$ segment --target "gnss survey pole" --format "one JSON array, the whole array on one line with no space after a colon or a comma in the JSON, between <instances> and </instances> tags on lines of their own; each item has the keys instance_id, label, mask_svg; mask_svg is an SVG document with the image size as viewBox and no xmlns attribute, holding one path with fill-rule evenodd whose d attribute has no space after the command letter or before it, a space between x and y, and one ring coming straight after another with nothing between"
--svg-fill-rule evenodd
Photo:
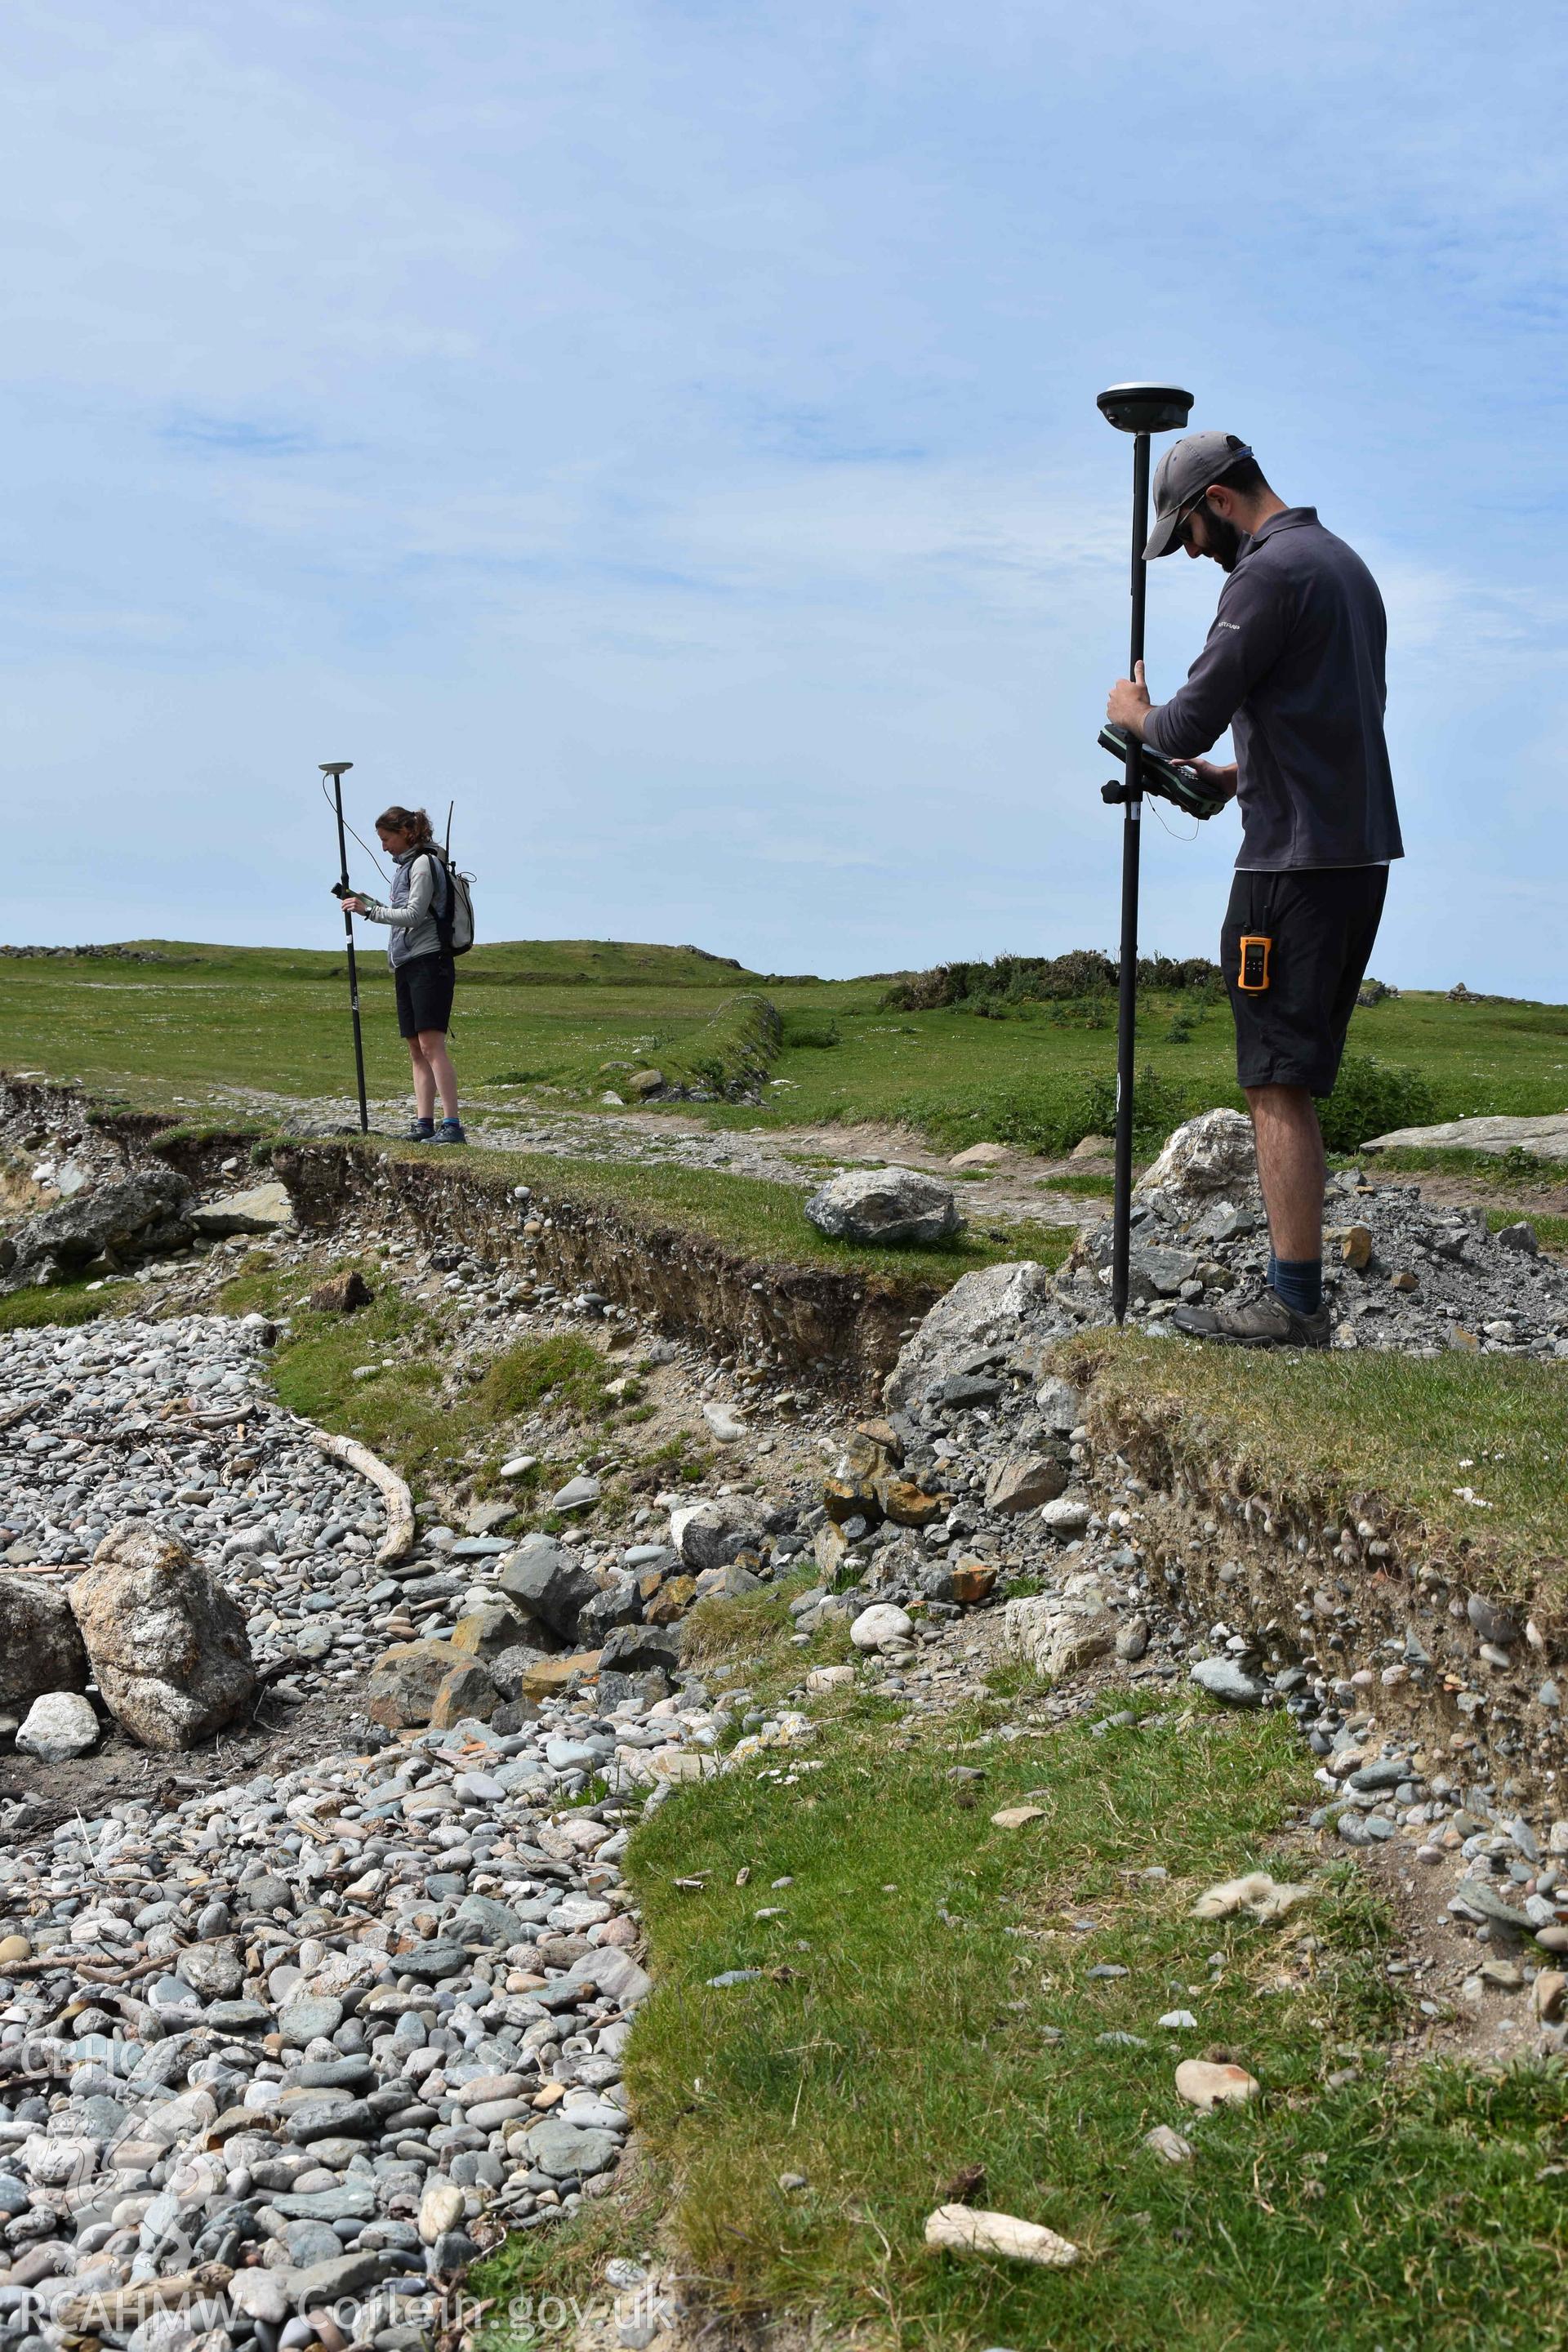
<instances>
[{"instance_id":1,"label":"gnss survey pole","mask_svg":"<svg viewBox=\"0 0 1568 2352\"><path fill-rule=\"evenodd\" d=\"M361 1131L368 1133L368 1113L353 917L345 907L343 913ZM342 795L342 776L353 766L353 762L320 763L322 774L331 779L340 855L341 877L337 893L341 899L351 893Z\"/></svg>"},{"instance_id":2,"label":"gnss survey pole","mask_svg":"<svg viewBox=\"0 0 1568 2352\"><path fill-rule=\"evenodd\" d=\"M1133 1112L1138 911L1142 794L1142 746L1130 732L1122 788L1117 796L1123 806L1121 913L1119 966L1118 1063L1113 1215L1112 1306L1117 1324L1124 1321L1128 1300ZM1184 427L1194 401L1190 393L1165 385L1127 384L1111 387L1098 396L1097 404L1110 425L1134 436L1132 528L1131 568L1131 620L1129 677L1143 657L1146 576L1143 551L1148 536L1151 435Z\"/></svg>"}]
</instances>

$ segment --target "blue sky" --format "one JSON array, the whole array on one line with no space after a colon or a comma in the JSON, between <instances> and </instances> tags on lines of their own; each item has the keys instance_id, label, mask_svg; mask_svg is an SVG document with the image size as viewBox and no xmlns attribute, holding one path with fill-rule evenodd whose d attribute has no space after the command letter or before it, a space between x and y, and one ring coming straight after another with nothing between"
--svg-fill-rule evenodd
<instances>
[{"instance_id":1,"label":"blue sky","mask_svg":"<svg viewBox=\"0 0 1568 2352\"><path fill-rule=\"evenodd\" d=\"M1568 997L1563 968L1564 178L1559 117L1568 19L1451 5L1209 6L1197 26L1163 6L595 0L578 5L13 1L0 27L0 175L7 216L0 583L11 817L5 937L54 941L159 935L332 945L331 846L315 762L351 757L353 811L454 795L485 935L689 940L772 970L834 973L1115 940L1119 842L1093 734L1125 647L1129 445L1093 409L1104 383L1169 376L1197 392L1194 422L1245 432L1285 497L1317 506L1373 562L1392 614L1390 730L1407 845L1374 966L1388 980ZM1191 844L1149 829L1143 939L1171 952L1211 951L1236 842L1226 817ZM1151 682L1168 692L1203 637L1219 575L1177 557L1151 579Z\"/></svg>"}]
</instances>

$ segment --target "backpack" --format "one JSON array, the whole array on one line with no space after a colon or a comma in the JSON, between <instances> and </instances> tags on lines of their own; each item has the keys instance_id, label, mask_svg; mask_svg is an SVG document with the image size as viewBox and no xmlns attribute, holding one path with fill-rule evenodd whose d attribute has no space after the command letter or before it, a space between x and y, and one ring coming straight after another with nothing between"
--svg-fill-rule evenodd
<instances>
[{"instance_id":1,"label":"backpack","mask_svg":"<svg viewBox=\"0 0 1568 2352\"><path fill-rule=\"evenodd\" d=\"M445 877L444 907L433 914L443 951L457 957L469 952L475 944L475 921L471 891L473 877L457 868L438 845L432 843L428 850L440 874Z\"/></svg>"}]
</instances>

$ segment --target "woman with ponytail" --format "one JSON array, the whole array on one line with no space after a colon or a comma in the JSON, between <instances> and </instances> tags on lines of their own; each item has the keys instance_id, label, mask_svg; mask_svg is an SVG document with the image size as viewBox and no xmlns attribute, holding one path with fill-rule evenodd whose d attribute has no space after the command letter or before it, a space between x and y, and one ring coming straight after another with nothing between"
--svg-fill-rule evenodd
<instances>
[{"instance_id":1,"label":"woman with ponytail","mask_svg":"<svg viewBox=\"0 0 1568 2352\"><path fill-rule=\"evenodd\" d=\"M395 867L386 903L361 896L343 899L346 910L391 928L388 958L394 977L400 1034L408 1044L412 1066L416 1115L410 1139L458 1144L467 1140L458 1116L457 1082L447 1043L454 994L455 967L451 945L451 889L444 855L435 840L427 813L393 805L375 821L378 838ZM437 1129L434 1116L437 1094L444 1116Z\"/></svg>"}]
</instances>

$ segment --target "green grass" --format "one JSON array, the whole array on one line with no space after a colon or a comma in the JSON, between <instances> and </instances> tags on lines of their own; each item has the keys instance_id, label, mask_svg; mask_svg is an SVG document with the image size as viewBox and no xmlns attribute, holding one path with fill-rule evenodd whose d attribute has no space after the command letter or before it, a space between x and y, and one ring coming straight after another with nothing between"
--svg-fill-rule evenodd
<instances>
[{"instance_id":1,"label":"green grass","mask_svg":"<svg viewBox=\"0 0 1568 2352\"><path fill-rule=\"evenodd\" d=\"M635 1833L627 1864L647 1919L657 1989L633 2034L627 2080L678 2252L721 2310L789 2312L869 2344L967 2352L990 2345L1071 2345L1084 2352L1339 2346L1346 2352L1435 2352L1555 2343L1564 2265L1557 2182L1541 2169L1562 2159L1568 2100L1561 2065L1482 2080L1455 2069L1386 2074L1380 2053L1400 2016L1383 1963L1394 1942L1389 1918L1346 1864L1320 1872L1321 1895L1281 1929L1191 1919L1194 1893L1247 1865L1300 1877L1302 1856L1279 1846L1283 1810L1311 1796L1305 1759L1281 1719L1202 1715L1094 1736L1086 1725L978 1748L963 1741L1003 1712L993 1706L900 1754L877 1701L854 1697L805 1754L823 1765L789 1786L748 1766L687 1791ZM984 2180L970 2200L1048 2224L1086 2250L1066 2273L927 2252L921 2225L958 2173L978 2165ZM617 2249L614 2225L591 2213L545 2249L527 2241L488 2266L481 2293L551 2285ZM1174 2063L1214 2048L1235 2053L1265 2085L1258 2107L1198 2123L1173 2094ZM1192 2168L1163 2166L1141 2142L1162 2121L1197 2143ZM962 1811L945 1768L957 1759L986 1768L977 1806ZM1028 1796L1046 1816L1020 1832L991 1828L991 1811ZM1154 2020L1177 2006L1197 2015L1195 2033L1160 2032ZM736 1967L762 1969L760 1979L719 1990L707 1979ZM654 2234L646 2211L632 2221L632 2246ZM1101 2045L1105 2032L1131 2032L1144 2046ZM1130 1973L1099 1981L1089 1972L1107 1961Z\"/></svg>"},{"instance_id":2,"label":"green grass","mask_svg":"<svg viewBox=\"0 0 1568 2352\"><path fill-rule=\"evenodd\" d=\"M1392 1147L1365 1158L1363 1164L1371 1171L1459 1176L1479 1183L1513 1190L1533 1186L1561 1188L1568 1180L1568 1168L1562 1162L1542 1158L1516 1147L1500 1153L1454 1147Z\"/></svg>"},{"instance_id":3,"label":"green grass","mask_svg":"<svg viewBox=\"0 0 1568 2352\"><path fill-rule=\"evenodd\" d=\"M233 1085L289 1096L348 1092L353 1079L341 954L163 944L161 963L19 961L6 966L6 1057L11 1066L42 1068L179 1115L216 1109L214 1089ZM768 983L784 1024L763 1108L713 1105L703 1113L712 1124L774 1127L868 1120L910 1126L952 1150L984 1138L1058 1150L1110 1118L1115 1028L1102 1008L1026 1003L983 1019L962 1007L907 1014L883 1009L884 982ZM582 942L514 942L479 950L461 965L453 1045L467 1092L530 1111L593 1104L606 1083L604 1061L677 1063L728 1000L757 976L684 950ZM1559 1109L1568 1072L1568 1007L1529 1003L1451 1004L1443 994L1412 992L1354 1014L1350 1042L1352 1059L1418 1074L1435 1117ZM1237 1100L1229 1008L1185 992L1147 992L1141 1003L1140 1066L1147 1070L1150 1138L1192 1108ZM390 982L373 942L363 980L370 1086L380 1097L403 1093L407 1064L393 1022ZM1346 1108L1352 1145L1382 1105Z\"/></svg>"},{"instance_id":4,"label":"green grass","mask_svg":"<svg viewBox=\"0 0 1568 2352\"><path fill-rule=\"evenodd\" d=\"M1292 1493L1321 1517L1355 1516L1354 1497L1369 1491L1384 1496L1410 1528L1418 1522L1433 1565L1460 1559L1523 1596L1539 1576L1555 1590L1568 1580L1568 1369L1523 1359L1479 1356L1458 1350L1424 1360L1392 1352L1255 1353L1130 1335L1095 1334L1068 1342L1059 1358L1069 1377L1093 1376L1095 1410L1119 1424L1134 1419L1152 1429L1175 1463L1188 1462L1205 1486L1215 1462L1230 1464L1236 1492ZM1465 1486L1493 1507L1483 1511L1455 1494Z\"/></svg>"},{"instance_id":5,"label":"green grass","mask_svg":"<svg viewBox=\"0 0 1568 2352\"><path fill-rule=\"evenodd\" d=\"M128 1296L141 1297L141 1292L129 1292L124 1285L89 1292L85 1282L41 1287L28 1287L0 1297L0 1332L55 1325L65 1326L82 1324L125 1305Z\"/></svg>"},{"instance_id":6,"label":"green grass","mask_svg":"<svg viewBox=\"0 0 1568 2352\"><path fill-rule=\"evenodd\" d=\"M325 1269L279 1269L261 1263L244 1267L219 1295L218 1310L236 1315L252 1311L291 1316L290 1330L275 1349L270 1370L280 1404L315 1423L360 1440L412 1481L459 1471L484 1489L505 1454L508 1425L549 1402L553 1409L588 1422L608 1420L614 1406L603 1391L615 1370L584 1339L563 1334L518 1343L490 1360L479 1381L453 1396L442 1392L460 1325L455 1314L405 1297L368 1261L344 1260L333 1271L358 1265L374 1293L371 1304L346 1317L312 1311L304 1299ZM510 1486L522 1510L532 1488L546 1482L547 1461L533 1477ZM356 1381L355 1367L386 1362L391 1367Z\"/></svg>"}]
</instances>

